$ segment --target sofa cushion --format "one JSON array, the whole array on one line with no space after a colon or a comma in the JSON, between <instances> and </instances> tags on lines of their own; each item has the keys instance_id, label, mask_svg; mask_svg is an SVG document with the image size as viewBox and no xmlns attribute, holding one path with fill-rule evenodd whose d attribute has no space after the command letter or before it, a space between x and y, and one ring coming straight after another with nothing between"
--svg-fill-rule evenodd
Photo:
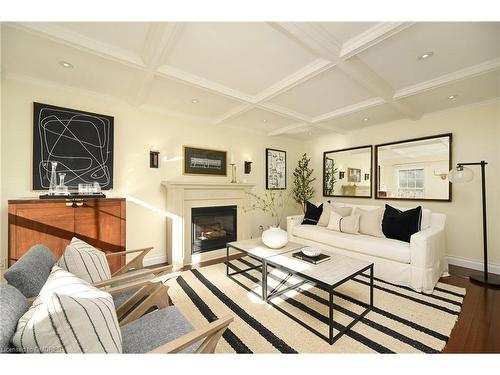
<instances>
[{"instance_id":1,"label":"sofa cushion","mask_svg":"<svg viewBox=\"0 0 500 375\"><path fill-rule=\"evenodd\" d=\"M421 230L422 211L421 206L416 207L416 208L403 211L386 204L386 207L382 225L383 231L386 237L407 242L410 242L410 237Z\"/></svg>"},{"instance_id":2,"label":"sofa cushion","mask_svg":"<svg viewBox=\"0 0 500 375\"><path fill-rule=\"evenodd\" d=\"M145 353L182 336L192 331L193 328L176 307L171 306L149 313L121 327L123 340L123 353ZM201 343L196 343L182 351L185 353L194 353Z\"/></svg>"},{"instance_id":3,"label":"sofa cushion","mask_svg":"<svg viewBox=\"0 0 500 375\"><path fill-rule=\"evenodd\" d=\"M45 245L35 245L15 263L5 271L4 276L8 283L16 288L27 298L36 297L39 293L45 283L51 272L51 270L57 260L51 251Z\"/></svg>"},{"instance_id":4,"label":"sofa cushion","mask_svg":"<svg viewBox=\"0 0 500 375\"><path fill-rule=\"evenodd\" d=\"M360 253L379 257L403 263L410 264L410 247L408 243L401 241L391 239L375 237L366 235L356 235L338 232L327 229L323 227L303 225L298 225L293 228L293 235L297 237L309 240L330 246L344 249Z\"/></svg>"},{"instance_id":5,"label":"sofa cushion","mask_svg":"<svg viewBox=\"0 0 500 375\"><path fill-rule=\"evenodd\" d=\"M384 234L382 230L382 223L384 212L384 207L379 207L375 209L366 210L356 207L353 213L360 215L359 232L366 235L383 238Z\"/></svg>"},{"instance_id":6,"label":"sofa cushion","mask_svg":"<svg viewBox=\"0 0 500 375\"><path fill-rule=\"evenodd\" d=\"M308 201L306 203L306 210L302 224L317 225L318 222L321 216L323 208L323 203L318 206L317 206L312 203Z\"/></svg>"},{"instance_id":7,"label":"sofa cushion","mask_svg":"<svg viewBox=\"0 0 500 375\"><path fill-rule=\"evenodd\" d=\"M331 213L329 222L327 228L328 229L344 233L359 234L359 225L360 215L355 214L350 216L342 216L333 210Z\"/></svg>"},{"instance_id":8,"label":"sofa cushion","mask_svg":"<svg viewBox=\"0 0 500 375\"><path fill-rule=\"evenodd\" d=\"M110 269L104 252L101 251L89 244L75 237L73 237L70 243L66 248L62 256L57 263L63 269L90 283L94 283L110 279L111 275Z\"/></svg>"},{"instance_id":9,"label":"sofa cushion","mask_svg":"<svg viewBox=\"0 0 500 375\"><path fill-rule=\"evenodd\" d=\"M78 278L55 265L46 283L29 309L19 320L12 342L21 352L36 353L122 353L122 343L121 334L115 309L111 295L92 286L87 282Z\"/></svg>"},{"instance_id":10,"label":"sofa cushion","mask_svg":"<svg viewBox=\"0 0 500 375\"><path fill-rule=\"evenodd\" d=\"M13 347L9 344L15 332L19 320L23 314L25 314L29 306L27 299L21 292L11 285L5 284L1 284L0 289L0 353L13 352Z\"/></svg>"}]
</instances>

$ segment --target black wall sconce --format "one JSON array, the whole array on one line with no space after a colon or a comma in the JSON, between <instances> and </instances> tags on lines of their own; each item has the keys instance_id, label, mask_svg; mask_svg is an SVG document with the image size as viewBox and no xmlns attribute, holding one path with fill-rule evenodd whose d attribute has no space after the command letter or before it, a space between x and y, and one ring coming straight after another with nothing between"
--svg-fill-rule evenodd
<instances>
[{"instance_id":1,"label":"black wall sconce","mask_svg":"<svg viewBox=\"0 0 500 375\"><path fill-rule=\"evenodd\" d=\"M246 174L250 174L251 170L252 161L245 161L244 164L244 173Z\"/></svg>"},{"instance_id":2,"label":"black wall sconce","mask_svg":"<svg viewBox=\"0 0 500 375\"><path fill-rule=\"evenodd\" d=\"M157 148L151 148L150 153L150 168L158 168L159 166L159 152Z\"/></svg>"},{"instance_id":3,"label":"black wall sconce","mask_svg":"<svg viewBox=\"0 0 500 375\"><path fill-rule=\"evenodd\" d=\"M346 172L340 171L339 172L339 179L344 179L345 173Z\"/></svg>"}]
</instances>

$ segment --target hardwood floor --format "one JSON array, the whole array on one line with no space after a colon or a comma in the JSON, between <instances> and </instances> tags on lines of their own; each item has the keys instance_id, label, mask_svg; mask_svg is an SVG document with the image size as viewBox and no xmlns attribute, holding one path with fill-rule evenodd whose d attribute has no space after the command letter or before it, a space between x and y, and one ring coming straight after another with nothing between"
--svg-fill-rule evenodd
<instances>
[{"instance_id":1,"label":"hardwood floor","mask_svg":"<svg viewBox=\"0 0 500 375\"><path fill-rule=\"evenodd\" d=\"M500 289L496 289L486 288L478 284L469 282L468 276L481 272L455 266L450 266L450 277L440 279L443 282L462 287L467 288L467 292L459 319L453 330L449 340L443 351L445 353L500 353Z\"/></svg>"},{"instance_id":2,"label":"hardwood floor","mask_svg":"<svg viewBox=\"0 0 500 375\"><path fill-rule=\"evenodd\" d=\"M500 353L500 289L490 289L474 283L470 282L468 276L481 273L481 272L457 266L450 266L450 276L439 280L442 282L457 286L466 288L467 291L459 318L443 351L445 353ZM222 262L226 259L224 257L204 262L203 262L192 267L188 265L181 270L203 267ZM240 255L236 254L229 257L233 259L240 257Z\"/></svg>"}]
</instances>

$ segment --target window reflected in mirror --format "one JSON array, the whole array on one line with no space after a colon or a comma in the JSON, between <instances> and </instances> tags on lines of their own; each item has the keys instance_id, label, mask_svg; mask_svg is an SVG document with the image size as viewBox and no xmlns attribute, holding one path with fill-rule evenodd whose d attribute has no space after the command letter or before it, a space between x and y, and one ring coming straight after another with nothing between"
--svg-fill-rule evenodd
<instances>
[{"instance_id":1,"label":"window reflected in mirror","mask_svg":"<svg viewBox=\"0 0 500 375\"><path fill-rule=\"evenodd\" d=\"M360 147L338 150L324 152L323 169L323 195L330 197L359 197L370 198L372 189L371 180L372 182L372 146L364 146Z\"/></svg>"},{"instance_id":2,"label":"window reflected in mirror","mask_svg":"<svg viewBox=\"0 0 500 375\"><path fill-rule=\"evenodd\" d=\"M448 179L448 173L452 166L451 153L451 134L445 134L375 146L377 172L376 181L376 198L383 199L424 200L442 200L447 201L451 200L451 186Z\"/></svg>"}]
</instances>

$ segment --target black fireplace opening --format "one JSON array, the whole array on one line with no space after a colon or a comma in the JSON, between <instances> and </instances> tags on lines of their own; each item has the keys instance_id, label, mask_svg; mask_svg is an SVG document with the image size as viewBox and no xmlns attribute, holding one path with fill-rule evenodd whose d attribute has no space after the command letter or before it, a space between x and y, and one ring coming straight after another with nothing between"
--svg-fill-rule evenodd
<instances>
[{"instance_id":1,"label":"black fireplace opening","mask_svg":"<svg viewBox=\"0 0 500 375\"><path fill-rule=\"evenodd\" d=\"M217 206L215 207L201 207L193 208L191 213L192 219L191 244L192 254L196 254L218 249L225 248L227 243L232 241L236 241L237 237L236 231L237 227L237 206Z\"/></svg>"}]
</instances>

